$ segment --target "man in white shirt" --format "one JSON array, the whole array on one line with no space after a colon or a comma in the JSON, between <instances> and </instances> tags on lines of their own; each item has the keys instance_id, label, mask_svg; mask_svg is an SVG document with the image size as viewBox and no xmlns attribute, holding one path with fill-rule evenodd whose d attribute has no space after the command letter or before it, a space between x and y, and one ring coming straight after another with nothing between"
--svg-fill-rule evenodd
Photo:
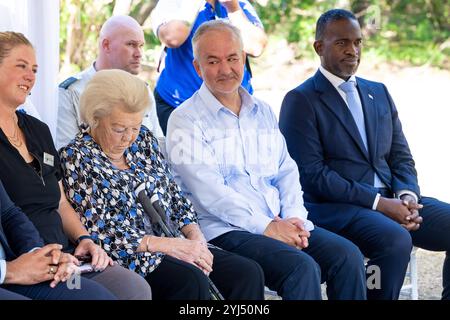
<instances>
[{"instance_id":1,"label":"man in white shirt","mask_svg":"<svg viewBox=\"0 0 450 320\"><path fill-rule=\"evenodd\" d=\"M241 86L245 57L239 30L229 23L222 21L209 21L200 26L193 37L194 59L195 69L204 82L196 93L174 111L169 119L167 139L167 152L176 177L193 202L199 216L200 225L208 241L224 249L253 259L263 268L267 286L286 300L321 299L320 282L327 282L328 299L365 299L366 294L364 262L360 251L349 241L323 229L315 227L307 218L308 213L303 205L302 194L297 167L288 154L285 142L270 106L258 99L253 97Z\"/></svg>"},{"instance_id":2,"label":"man in white shirt","mask_svg":"<svg viewBox=\"0 0 450 320\"><path fill-rule=\"evenodd\" d=\"M95 62L88 68L73 77L68 78L59 85L59 102L57 126L56 144L57 148L67 145L75 136L78 132L81 124L81 119L79 109L79 99L86 85L95 73L97 71L105 69L121 69L137 76L141 70L141 64L142 52L145 40L143 30L136 20L129 16L113 16L106 21L102 27L99 37L99 53ZM143 124L150 129L155 136L161 141L163 140L163 134L159 125L156 113L154 106L144 118ZM149 94L152 100L154 99L149 87Z\"/></svg>"}]
</instances>

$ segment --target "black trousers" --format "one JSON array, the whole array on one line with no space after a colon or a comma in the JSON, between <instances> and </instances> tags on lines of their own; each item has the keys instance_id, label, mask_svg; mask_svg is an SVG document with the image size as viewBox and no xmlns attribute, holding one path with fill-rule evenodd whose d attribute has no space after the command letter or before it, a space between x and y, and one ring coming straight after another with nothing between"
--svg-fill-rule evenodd
<instances>
[{"instance_id":1,"label":"black trousers","mask_svg":"<svg viewBox=\"0 0 450 320\"><path fill-rule=\"evenodd\" d=\"M212 248L211 251L214 256L213 265L213 271L209 276L226 300L264 300L264 276L261 267L254 261L244 257L223 250ZM149 274L146 278L152 289L152 300L210 300L209 285L207 278L201 270L195 266L191 264L167 255L156 270Z\"/></svg>"},{"instance_id":2,"label":"black trousers","mask_svg":"<svg viewBox=\"0 0 450 320\"><path fill-rule=\"evenodd\" d=\"M168 118L169 120L170 115L175 109L175 108L168 104L159 94L155 88L154 92L154 96L156 105L156 109L159 123L163 133L166 137Z\"/></svg>"}]
</instances>

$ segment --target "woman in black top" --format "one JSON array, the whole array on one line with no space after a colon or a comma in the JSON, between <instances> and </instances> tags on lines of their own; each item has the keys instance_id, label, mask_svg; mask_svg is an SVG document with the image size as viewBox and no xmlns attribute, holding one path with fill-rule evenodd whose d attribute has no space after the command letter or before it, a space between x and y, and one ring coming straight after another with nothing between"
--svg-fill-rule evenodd
<instances>
[{"instance_id":1,"label":"woman in black top","mask_svg":"<svg viewBox=\"0 0 450 320\"><path fill-rule=\"evenodd\" d=\"M92 259L91 263L96 271L103 271L99 273L89 273L85 275L102 284L120 299L149 299L151 294L149 286L141 277L130 271L115 265L105 252L91 240L88 232L81 223L79 218L65 197L62 185L58 158L49 129L45 123L25 114L14 110L23 103L34 85L37 68L34 49L23 35L12 32L0 32L0 179L11 198L27 215L37 228L45 243L57 243L62 245L65 252L72 252L76 255L90 255ZM72 244L76 244L75 252Z\"/></svg>"}]
</instances>

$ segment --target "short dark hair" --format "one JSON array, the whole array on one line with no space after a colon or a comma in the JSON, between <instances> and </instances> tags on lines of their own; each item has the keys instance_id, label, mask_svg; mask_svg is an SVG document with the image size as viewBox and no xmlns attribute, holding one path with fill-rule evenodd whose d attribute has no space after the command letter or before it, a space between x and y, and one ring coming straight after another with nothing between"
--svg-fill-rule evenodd
<instances>
[{"instance_id":1,"label":"short dark hair","mask_svg":"<svg viewBox=\"0 0 450 320\"><path fill-rule=\"evenodd\" d=\"M10 51L16 47L21 45L25 45L31 47L33 47L29 40L21 33L9 31L4 31L6 32L0 32L0 64L2 63L4 58L5 58L9 55Z\"/></svg>"},{"instance_id":2,"label":"short dark hair","mask_svg":"<svg viewBox=\"0 0 450 320\"><path fill-rule=\"evenodd\" d=\"M331 22L343 19L352 20L357 20L356 16L351 12L347 10L341 9L332 9L322 14L317 21L316 26L315 40L319 40L322 39L324 33L326 28L327 24Z\"/></svg>"}]
</instances>

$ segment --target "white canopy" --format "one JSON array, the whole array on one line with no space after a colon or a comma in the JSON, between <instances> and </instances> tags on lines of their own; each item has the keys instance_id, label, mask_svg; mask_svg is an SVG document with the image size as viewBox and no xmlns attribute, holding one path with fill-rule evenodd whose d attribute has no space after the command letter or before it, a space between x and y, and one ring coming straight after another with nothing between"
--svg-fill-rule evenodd
<instances>
[{"instance_id":1,"label":"white canopy","mask_svg":"<svg viewBox=\"0 0 450 320\"><path fill-rule=\"evenodd\" d=\"M13 1L7 0L0 0L0 31L13 31L23 33L32 43L36 50L38 66L38 71L36 83L29 99L36 108L42 120L47 123L54 138L56 131L57 103L57 79L59 68L59 0L17 0ZM28 100L26 108L31 108L30 114L33 114L32 107Z\"/></svg>"}]
</instances>

